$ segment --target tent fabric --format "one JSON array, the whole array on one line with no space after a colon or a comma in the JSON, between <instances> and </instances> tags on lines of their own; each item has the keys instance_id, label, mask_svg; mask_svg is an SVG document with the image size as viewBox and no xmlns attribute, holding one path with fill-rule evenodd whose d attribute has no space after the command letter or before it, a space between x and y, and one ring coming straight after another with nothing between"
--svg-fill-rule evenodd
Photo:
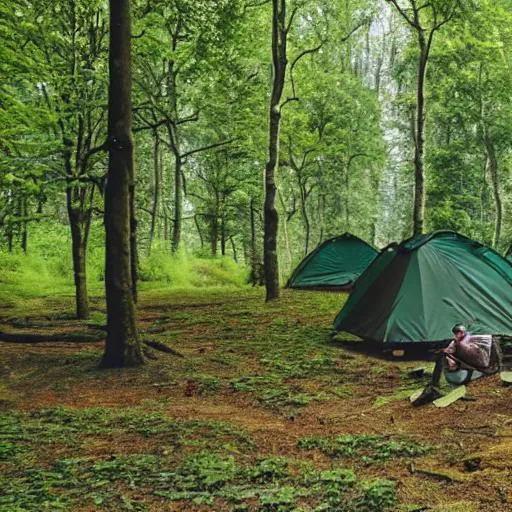
<instances>
[{"instance_id":1,"label":"tent fabric","mask_svg":"<svg viewBox=\"0 0 512 512\"><path fill-rule=\"evenodd\" d=\"M346 289L352 286L355 281L376 257L379 252L365 242L352 234L344 233L344 234L327 240L304 258L293 273L286 286L290 288L311 289Z\"/></svg>"},{"instance_id":2,"label":"tent fabric","mask_svg":"<svg viewBox=\"0 0 512 512\"><path fill-rule=\"evenodd\" d=\"M438 342L450 338L453 324L462 323L472 332L478 334L512 335L512 264L492 250L475 241L451 231L439 231L430 234L411 238L396 246L390 246L383 250L356 282L354 290L335 319L334 330L348 332L365 339L392 344L400 344L412 342Z\"/></svg>"},{"instance_id":3,"label":"tent fabric","mask_svg":"<svg viewBox=\"0 0 512 512\"><path fill-rule=\"evenodd\" d=\"M505 255L505 258L511 262L512 262L512 244L507 251Z\"/></svg>"}]
</instances>

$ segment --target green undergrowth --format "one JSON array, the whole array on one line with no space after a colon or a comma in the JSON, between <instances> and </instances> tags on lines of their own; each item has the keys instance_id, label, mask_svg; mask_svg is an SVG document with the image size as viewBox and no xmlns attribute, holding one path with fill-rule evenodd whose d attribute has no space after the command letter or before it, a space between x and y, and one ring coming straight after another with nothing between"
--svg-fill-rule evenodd
<instances>
[{"instance_id":1,"label":"green undergrowth","mask_svg":"<svg viewBox=\"0 0 512 512\"><path fill-rule=\"evenodd\" d=\"M248 279L248 271L228 257L208 258L200 258L182 251L172 256L161 244L152 251L150 256L142 257L140 261L140 280L164 283L168 286L180 288L195 288L215 286L245 286Z\"/></svg>"},{"instance_id":2,"label":"green undergrowth","mask_svg":"<svg viewBox=\"0 0 512 512\"><path fill-rule=\"evenodd\" d=\"M148 510L148 503L155 500L188 502L195 505L204 504L215 510L304 511L340 510L344 512L383 511L396 502L396 483L388 480L367 480L359 477L350 469L333 466L329 469L317 469L308 460L257 455L255 443L246 433L226 422L176 421L159 414L137 409L118 411L97 408L79 410L56 408L23 413L11 411L0 419L0 475L0 510L7 512L42 510L73 510L77 505L94 506L96 510ZM110 454L88 456L86 448L100 439L108 440L111 446ZM131 436L131 451L119 454L117 447L127 435Z\"/></svg>"},{"instance_id":3,"label":"green undergrowth","mask_svg":"<svg viewBox=\"0 0 512 512\"><path fill-rule=\"evenodd\" d=\"M388 460L403 457L416 457L425 455L432 451L431 447L422 445L414 441L407 438L393 439L376 435L348 435L337 436L331 439L323 437L307 437L300 439L297 443L298 448L304 450L313 450L315 449L332 458L346 458L357 457L363 464L368 465L384 462Z\"/></svg>"},{"instance_id":4,"label":"green undergrowth","mask_svg":"<svg viewBox=\"0 0 512 512\"><path fill-rule=\"evenodd\" d=\"M138 434L146 439L152 436L165 436L165 442L176 447L189 445L206 446L213 439L227 439L231 445L251 446L251 440L243 431L235 429L231 424L226 422L178 421L170 418L159 412L151 412L141 408L116 409L96 408L79 409L61 408L41 409L26 413L12 411L0 417L0 440L10 443L22 443L18 446L32 446L49 444L57 442L67 446L81 446L84 436Z\"/></svg>"},{"instance_id":5,"label":"green undergrowth","mask_svg":"<svg viewBox=\"0 0 512 512\"><path fill-rule=\"evenodd\" d=\"M0 300L7 304L15 297L65 296L74 294L70 231L68 225L42 222L31 225L27 254L17 247L11 253L4 249L0 250ZM150 257L143 253L139 254L139 271L142 289L203 289L207 287L222 289L230 288L235 289L247 286L248 270L227 257L208 258L196 256L184 250L175 255L171 255L170 250L157 240ZM89 294L104 296L104 231L100 221L94 221L91 227L87 253L87 275Z\"/></svg>"}]
</instances>

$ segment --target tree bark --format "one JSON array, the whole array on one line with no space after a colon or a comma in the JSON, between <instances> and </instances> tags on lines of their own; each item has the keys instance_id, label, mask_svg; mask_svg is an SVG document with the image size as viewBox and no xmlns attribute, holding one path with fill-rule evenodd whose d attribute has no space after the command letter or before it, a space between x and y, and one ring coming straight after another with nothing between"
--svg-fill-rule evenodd
<instances>
[{"instance_id":1,"label":"tree bark","mask_svg":"<svg viewBox=\"0 0 512 512\"><path fill-rule=\"evenodd\" d=\"M148 257L151 253L152 245L156 227L156 222L158 211L160 192L160 138L157 130L155 130L154 135L153 171L152 196L151 221L149 234L148 253Z\"/></svg>"},{"instance_id":2,"label":"tree bark","mask_svg":"<svg viewBox=\"0 0 512 512\"><path fill-rule=\"evenodd\" d=\"M181 240L181 236L183 191L182 175L183 159L181 152L181 143L180 136L177 125L178 116L177 93L177 75L178 71L175 69L174 62L170 62L168 66L168 80L167 82L170 100L170 105L169 105L171 117L166 124L169 136L171 149L174 156L174 216L173 221L171 246L172 252L177 252L179 248Z\"/></svg>"},{"instance_id":3,"label":"tree bark","mask_svg":"<svg viewBox=\"0 0 512 512\"><path fill-rule=\"evenodd\" d=\"M183 195L182 186L183 188L182 179L182 160L180 155L176 152L175 157L175 171L174 175L175 179L174 200L174 214L172 236L172 251L177 252L179 248L181 240L182 210Z\"/></svg>"},{"instance_id":4,"label":"tree bark","mask_svg":"<svg viewBox=\"0 0 512 512\"><path fill-rule=\"evenodd\" d=\"M102 367L113 367L136 366L145 363L137 332L133 291L131 241L131 199L133 188L133 153L131 99L131 35L130 0L110 0L109 103L108 135L109 155L108 176L105 197L106 268L107 335Z\"/></svg>"},{"instance_id":5,"label":"tree bark","mask_svg":"<svg viewBox=\"0 0 512 512\"><path fill-rule=\"evenodd\" d=\"M231 246L233 254L233 258L236 263L238 263L238 254L235 242L233 236L230 237Z\"/></svg>"},{"instance_id":6,"label":"tree bark","mask_svg":"<svg viewBox=\"0 0 512 512\"><path fill-rule=\"evenodd\" d=\"M221 237L221 255L224 256L226 255L226 232L225 219L223 214L221 217L221 227L220 231Z\"/></svg>"},{"instance_id":7,"label":"tree bark","mask_svg":"<svg viewBox=\"0 0 512 512\"><path fill-rule=\"evenodd\" d=\"M83 212L78 208L74 208L72 200L73 191L69 186L66 191L68 216L71 230L73 271L74 276L75 290L76 316L79 319L88 319L90 315L87 284L86 265L87 237L86 226L84 223Z\"/></svg>"},{"instance_id":8,"label":"tree bark","mask_svg":"<svg viewBox=\"0 0 512 512\"><path fill-rule=\"evenodd\" d=\"M217 217L214 213L210 215L210 239L211 255L215 257L217 255L218 235L218 221Z\"/></svg>"},{"instance_id":9,"label":"tree bark","mask_svg":"<svg viewBox=\"0 0 512 512\"><path fill-rule=\"evenodd\" d=\"M250 259L251 264L250 279L251 284L254 286L258 283L260 279L258 265L258 259L256 237L256 232L255 211L254 200L255 199L251 198L249 207L250 211L251 242Z\"/></svg>"},{"instance_id":10,"label":"tree bark","mask_svg":"<svg viewBox=\"0 0 512 512\"><path fill-rule=\"evenodd\" d=\"M503 205L500 193L500 189L498 165L494 144L486 129L484 127L484 140L486 151L487 160L486 164L491 180L496 213L495 216L494 229L492 243L492 247L495 248L500 245L501 237L503 210Z\"/></svg>"},{"instance_id":11,"label":"tree bark","mask_svg":"<svg viewBox=\"0 0 512 512\"><path fill-rule=\"evenodd\" d=\"M26 194L22 194L20 199L21 203L21 209L22 221L20 226L21 230L21 247L24 253L26 253L28 248L28 230L27 228L28 224L27 220L28 212L28 202Z\"/></svg>"},{"instance_id":12,"label":"tree bark","mask_svg":"<svg viewBox=\"0 0 512 512\"><path fill-rule=\"evenodd\" d=\"M425 186L423 162L424 145L425 107L425 95L424 91L426 70L428 59L428 50L423 31L418 29L418 41L420 48L420 56L418 65L417 88L416 122L415 137L415 153L414 157L415 169L414 203L413 210L413 235L423 234L424 229L425 197Z\"/></svg>"},{"instance_id":13,"label":"tree bark","mask_svg":"<svg viewBox=\"0 0 512 512\"><path fill-rule=\"evenodd\" d=\"M137 288L139 276L139 261L138 254L137 231L138 222L136 215L135 192L135 180L134 169L132 165L129 189L130 207L130 243L132 289L132 293L134 302L137 302L138 298L138 290Z\"/></svg>"},{"instance_id":14,"label":"tree bark","mask_svg":"<svg viewBox=\"0 0 512 512\"><path fill-rule=\"evenodd\" d=\"M266 292L266 302L279 297L279 282L277 248L278 222L278 214L275 204L276 189L275 174L279 164L279 139L281 115L281 107L280 103L285 81L287 61L286 47L287 41L286 12L286 0L272 0L272 45L273 79L269 110L269 125L268 158L265 170L264 228L264 272Z\"/></svg>"},{"instance_id":15,"label":"tree bark","mask_svg":"<svg viewBox=\"0 0 512 512\"><path fill-rule=\"evenodd\" d=\"M277 195L280 201L281 206L284 213L282 217L283 227L283 232L285 241L285 245L287 258L287 264L288 268L291 267L292 261L292 256L289 238L288 229L288 217L284 200L280 191L279 187L277 187Z\"/></svg>"}]
</instances>

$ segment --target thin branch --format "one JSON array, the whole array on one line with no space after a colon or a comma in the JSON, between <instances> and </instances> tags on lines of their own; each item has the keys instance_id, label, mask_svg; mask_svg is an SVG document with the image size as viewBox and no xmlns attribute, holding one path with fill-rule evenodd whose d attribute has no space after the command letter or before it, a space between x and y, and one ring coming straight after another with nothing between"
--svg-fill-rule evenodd
<instances>
[{"instance_id":1,"label":"thin branch","mask_svg":"<svg viewBox=\"0 0 512 512\"><path fill-rule=\"evenodd\" d=\"M289 31L293 22L294 18L297 13L299 9L299 6L295 6L290 15L289 20L284 30L285 34L288 34Z\"/></svg>"},{"instance_id":2,"label":"thin branch","mask_svg":"<svg viewBox=\"0 0 512 512\"><path fill-rule=\"evenodd\" d=\"M400 14L412 27L416 29L420 28L418 24L417 24L412 20L411 20L405 12L398 4L397 0L388 0L389 2L393 4Z\"/></svg>"},{"instance_id":3,"label":"thin branch","mask_svg":"<svg viewBox=\"0 0 512 512\"><path fill-rule=\"evenodd\" d=\"M292 62L290 69L290 78L292 89L292 97L286 99L284 103L280 106L281 110L287 102L294 101L298 101L298 98L296 94L295 85L293 77L293 73L295 66L299 61L300 59L309 54L315 53L320 50L325 43L325 41L321 41L320 44L313 48L308 49L301 52L296 57Z\"/></svg>"},{"instance_id":4,"label":"thin branch","mask_svg":"<svg viewBox=\"0 0 512 512\"><path fill-rule=\"evenodd\" d=\"M262 0L264 1L253 3L248 3L244 5L244 12L248 9L252 8L256 8L267 4L271 1L269 0Z\"/></svg>"},{"instance_id":5,"label":"thin branch","mask_svg":"<svg viewBox=\"0 0 512 512\"><path fill-rule=\"evenodd\" d=\"M345 42L358 30L369 23L368 22L367 20L361 20L356 26L352 28L348 34L341 38L340 42Z\"/></svg>"},{"instance_id":6,"label":"thin branch","mask_svg":"<svg viewBox=\"0 0 512 512\"><path fill-rule=\"evenodd\" d=\"M282 110L284 106L290 102L295 101L299 101L299 98L297 97L289 97L280 105L280 109Z\"/></svg>"},{"instance_id":7,"label":"thin branch","mask_svg":"<svg viewBox=\"0 0 512 512\"><path fill-rule=\"evenodd\" d=\"M184 159L194 154L225 145L230 144L236 140L235 138L213 144L199 148L189 151L181 155L182 159Z\"/></svg>"},{"instance_id":8,"label":"thin branch","mask_svg":"<svg viewBox=\"0 0 512 512\"><path fill-rule=\"evenodd\" d=\"M185 123L190 122L194 122L199 120L199 111L198 111L193 114L187 117L185 117L176 121L176 125L184 124Z\"/></svg>"}]
</instances>

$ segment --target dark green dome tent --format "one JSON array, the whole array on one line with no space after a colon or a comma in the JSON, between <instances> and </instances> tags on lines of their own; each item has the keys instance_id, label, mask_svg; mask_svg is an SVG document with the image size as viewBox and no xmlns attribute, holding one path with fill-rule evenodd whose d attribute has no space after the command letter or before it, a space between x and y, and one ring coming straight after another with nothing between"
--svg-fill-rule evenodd
<instances>
[{"instance_id":1,"label":"dark green dome tent","mask_svg":"<svg viewBox=\"0 0 512 512\"><path fill-rule=\"evenodd\" d=\"M373 247L357 237L349 233L344 234L327 240L306 256L298 266L288 281L286 287L300 289L333 290L345 290L351 288L354 282L376 257L378 253Z\"/></svg>"},{"instance_id":2,"label":"dark green dome tent","mask_svg":"<svg viewBox=\"0 0 512 512\"><path fill-rule=\"evenodd\" d=\"M387 246L360 277L346 303L335 319L334 330L348 332L365 339L383 343L390 348L413 342L440 342L450 337L452 325L463 322L474 333L512 335L512 264L494 251L475 241L451 231L439 231L431 234L414 237L399 244Z\"/></svg>"}]
</instances>

